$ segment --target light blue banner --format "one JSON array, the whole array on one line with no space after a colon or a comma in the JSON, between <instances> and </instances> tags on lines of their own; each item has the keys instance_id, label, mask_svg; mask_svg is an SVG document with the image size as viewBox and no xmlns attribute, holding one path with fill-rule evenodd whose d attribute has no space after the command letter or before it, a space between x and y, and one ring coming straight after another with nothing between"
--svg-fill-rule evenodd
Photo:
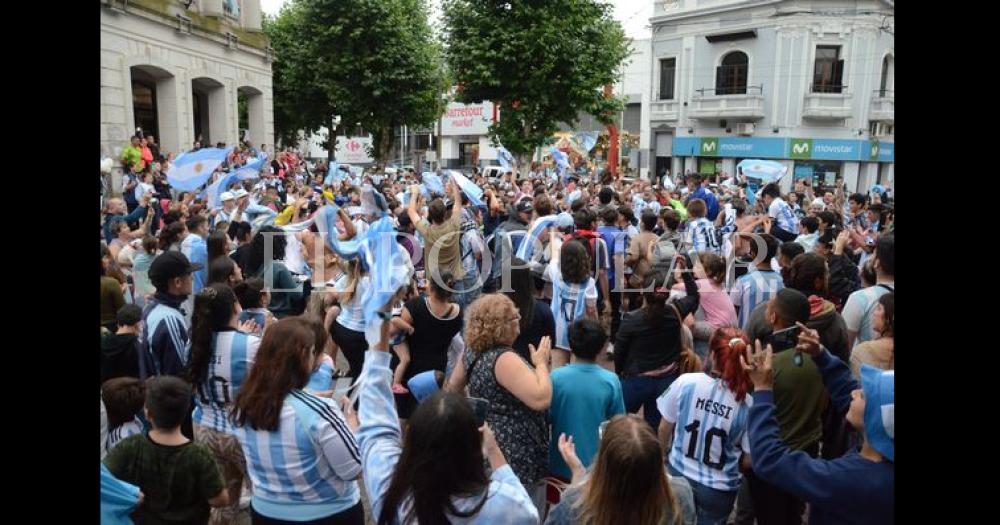
<instances>
[{"instance_id":1,"label":"light blue banner","mask_svg":"<svg viewBox=\"0 0 1000 525\"><path fill-rule=\"evenodd\" d=\"M673 153L678 156L711 157L790 159L801 160L831 160L865 162L894 162L894 143L890 142L861 140L810 139L788 138L715 137L675 137L673 141ZM798 148L793 152L792 146Z\"/></svg>"}]
</instances>

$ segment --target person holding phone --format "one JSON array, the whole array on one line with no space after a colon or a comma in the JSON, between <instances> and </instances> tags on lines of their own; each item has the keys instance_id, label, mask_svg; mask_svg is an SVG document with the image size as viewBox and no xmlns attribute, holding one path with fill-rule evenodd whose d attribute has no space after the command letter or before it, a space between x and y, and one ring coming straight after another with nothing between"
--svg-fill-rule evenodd
<instances>
[{"instance_id":1,"label":"person holding phone","mask_svg":"<svg viewBox=\"0 0 1000 525\"><path fill-rule=\"evenodd\" d=\"M808 323L811 313L809 298L797 289L786 288L781 290L766 304L765 319L772 328L771 334L763 337L763 342L771 345L773 351L774 387L774 406L782 438L791 450L802 451L812 457L817 457L823 432L821 413L821 401L824 395L823 380L815 363L810 359L803 359L794 349L797 343L799 329L797 323ZM751 470L745 473L747 480L746 486L752 499L757 522L761 525L798 523L804 509L804 503L794 495L756 476Z\"/></svg>"}]
</instances>

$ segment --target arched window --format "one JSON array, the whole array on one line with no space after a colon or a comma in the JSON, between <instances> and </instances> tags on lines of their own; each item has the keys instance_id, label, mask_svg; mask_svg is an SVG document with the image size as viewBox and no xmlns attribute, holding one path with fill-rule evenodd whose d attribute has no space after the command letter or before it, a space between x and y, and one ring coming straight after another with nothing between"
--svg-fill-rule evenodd
<instances>
[{"instance_id":1,"label":"arched window","mask_svg":"<svg viewBox=\"0 0 1000 525\"><path fill-rule=\"evenodd\" d=\"M747 90L748 58L745 53L738 51L734 51L727 54L722 58L721 65L717 67L716 78L716 87L715 91L717 95L723 95L746 94Z\"/></svg>"},{"instance_id":2,"label":"arched window","mask_svg":"<svg viewBox=\"0 0 1000 525\"><path fill-rule=\"evenodd\" d=\"M882 67L881 79L879 96L882 97L891 96L893 71L894 61L892 55L886 55L883 60Z\"/></svg>"}]
</instances>

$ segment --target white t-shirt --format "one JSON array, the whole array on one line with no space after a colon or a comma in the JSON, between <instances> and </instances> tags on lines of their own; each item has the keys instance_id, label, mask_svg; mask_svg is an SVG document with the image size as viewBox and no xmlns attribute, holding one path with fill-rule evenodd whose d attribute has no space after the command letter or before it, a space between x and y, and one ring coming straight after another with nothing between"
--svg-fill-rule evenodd
<instances>
[{"instance_id":1,"label":"white t-shirt","mask_svg":"<svg viewBox=\"0 0 1000 525\"><path fill-rule=\"evenodd\" d=\"M724 383L703 373L681 374L657 400L657 406L664 419L675 424L673 443L667 459L670 465L690 480L720 491L734 491L738 489L740 480L739 461L741 454L749 451L748 428L748 414L753 401L751 396L747 395L742 402L737 402L734 393L727 388Z\"/></svg>"},{"instance_id":2,"label":"white t-shirt","mask_svg":"<svg viewBox=\"0 0 1000 525\"><path fill-rule=\"evenodd\" d=\"M872 327L872 320L875 307L878 300L881 296L890 292L883 286L876 285L853 292L848 298L841 313L848 330L858 333L854 345L874 339L875 337ZM894 289L894 282L881 283Z\"/></svg>"},{"instance_id":3,"label":"white t-shirt","mask_svg":"<svg viewBox=\"0 0 1000 525\"><path fill-rule=\"evenodd\" d=\"M569 350L568 330L571 323L577 319L585 315L587 306L596 307L598 294L594 278L589 276L586 283L566 283L563 279L558 265L553 260L545 269L544 278L552 283L551 310L555 320L555 328L556 340L552 346Z\"/></svg>"},{"instance_id":4,"label":"white t-shirt","mask_svg":"<svg viewBox=\"0 0 1000 525\"><path fill-rule=\"evenodd\" d=\"M778 226L784 230L791 233L799 233L798 220L791 208L785 201L778 197L772 201L768 209L768 216L772 218L776 219Z\"/></svg>"}]
</instances>

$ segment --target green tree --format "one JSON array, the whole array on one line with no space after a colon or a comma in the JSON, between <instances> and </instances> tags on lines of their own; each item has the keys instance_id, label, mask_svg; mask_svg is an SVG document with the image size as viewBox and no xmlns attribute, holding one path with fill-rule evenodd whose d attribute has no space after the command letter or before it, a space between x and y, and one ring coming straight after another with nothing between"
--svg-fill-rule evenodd
<instances>
[{"instance_id":1,"label":"green tree","mask_svg":"<svg viewBox=\"0 0 1000 525\"><path fill-rule=\"evenodd\" d=\"M395 131L400 125L425 126L437 119L443 110L440 95L446 87L441 46L433 37L427 19L426 0L301 0L307 25L301 36L307 41L313 69L318 77L330 80L324 87L329 97L336 101L344 122L351 126L358 124L372 134L373 155L380 167L384 166L395 141Z\"/></svg>"},{"instance_id":2,"label":"green tree","mask_svg":"<svg viewBox=\"0 0 1000 525\"><path fill-rule=\"evenodd\" d=\"M500 106L500 121L490 126L490 137L496 143L502 144L524 164L533 150L558 130L558 123L576 124L579 111L586 111L607 125L623 107L622 99L605 97L602 88L619 80L631 47L620 24L613 18L610 4L596 0L444 0L443 13L446 30L446 61L457 83L456 101L474 103L489 100Z\"/></svg>"},{"instance_id":3,"label":"green tree","mask_svg":"<svg viewBox=\"0 0 1000 525\"><path fill-rule=\"evenodd\" d=\"M272 65L272 86L275 135L282 145L298 144L300 133L311 134L325 126L332 131L331 120L338 110L333 98L329 97L330 81L319 74L313 66L312 48L304 37L304 32L307 28L303 0L294 0L284 6L276 17L265 17L263 28L275 51L275 59ZM335 134L331 132L327 142L328 158L333 160L335 139Z\"/></svg>"}]
</instances>

